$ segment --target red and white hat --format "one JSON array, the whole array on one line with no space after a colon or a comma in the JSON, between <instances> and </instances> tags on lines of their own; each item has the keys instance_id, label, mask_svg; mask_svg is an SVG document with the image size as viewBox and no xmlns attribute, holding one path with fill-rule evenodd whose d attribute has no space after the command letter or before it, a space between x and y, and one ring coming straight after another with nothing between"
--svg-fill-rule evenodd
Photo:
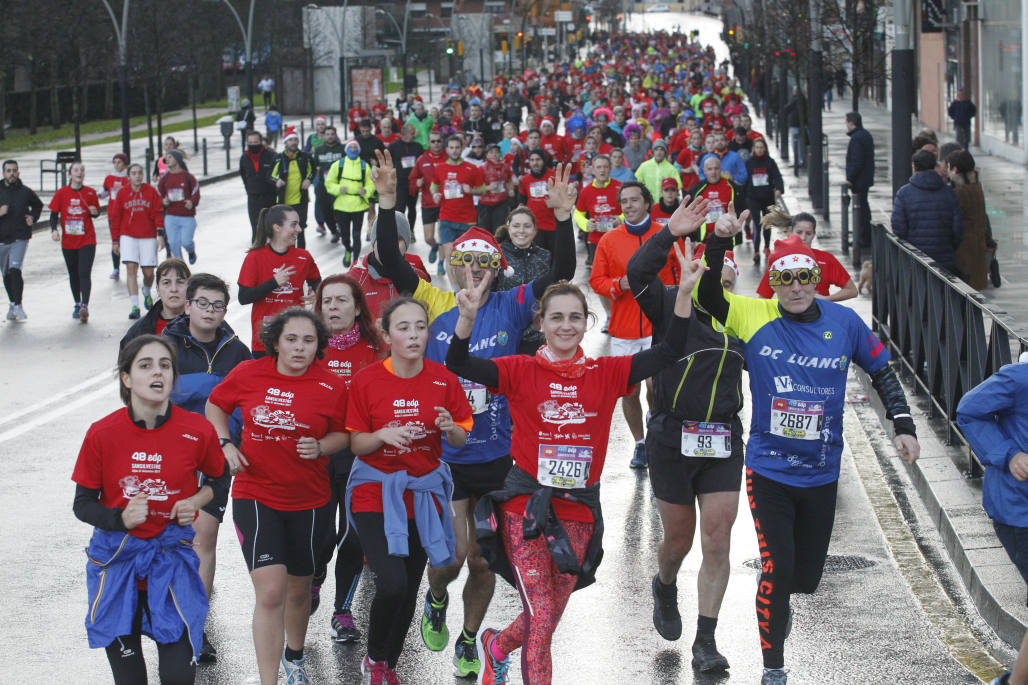
<instances>
[{"instance_id":1,"label":"red and white hat","mask_svg":"<svg viewBox=\"0 0 1028 685\"><path fill-rule=\"evenodd\" d=\"M819 268L816 258L812 250L796 235L791 235L784 239L776 241L774 249L769 257L769 270L775 270L779 271L804 268L811 269Z\"/></svg>"},{"instance_id":2,"label":"red and white hat","mask_svg":"<svg viewBox=\"0 0 1028 685\"><path fill-rule=\"evenodd\" d=\"M314 123L316 124L319 122L327 123L328 121L327 117L323 115L319 115L314 118Z\"/></svg>"},{"instance_id":3,"label":"red and white hat","mask_svg":"<svg viewBox=\"0 0 1028 685\"><path fill-rule=\"evenodd\" d=\"M299 141L299 135L294 126L287 126L284 131L283 144L292 138L294 138Z\"/></svg>"},{"instance_id":4,"label":"red and white hat","mask_svg":"<svg viewBox=\"0 0 1028 685\"><path fill-rule=\"evenodd\" d=\"M539 124L540 128L545 125L549 125L551 127L556 128L556 125L554 119L548 116L543 118Z\"/></svg>"},{"instance_id":5,"label":"red and white hat","mask_svg":"<svg viewBox=\"0 0 1028 685\"><path fill-rule=\"evenodd\" d=\"M493 267L498 269L508 276L513 276L514 271L508 264L494 236L486 230L476 226L472 226L454 242L451 252L454 256L450 264L457 265L463 253L472 252L491 254L493 258Z\"/></svg>"},{"instance_id":6,"label":"red and white hat","mask_svg":"<svg viewBox=\"0 0 1028 685\"><path fill-rule=\"evenodd\" d=\"M734 258L734 252L730 250L725 252L724 265L731 269L735 274L737 279L740 275L740 270Z\"/></svg>"}]
</instances>

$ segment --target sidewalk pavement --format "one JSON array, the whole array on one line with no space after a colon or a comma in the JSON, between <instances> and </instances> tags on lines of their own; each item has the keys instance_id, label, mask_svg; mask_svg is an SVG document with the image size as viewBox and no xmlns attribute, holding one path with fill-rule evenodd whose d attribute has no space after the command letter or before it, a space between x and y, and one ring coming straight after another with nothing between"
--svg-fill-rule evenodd
<instances>
[{"instance_id":1,"label":"sidewalk pavement","mask_svg":"<svg viewBox=\"0 0 1028 685\"><path fill-rule=\"evenodd\" d=\"M952 562L982 617L1002 639L1017 649L1028 626L1025 583L995 535L992 524L981 505L981 479L967 479L962 470L967 458L963 451L947 443L947 435L935 432L926 398L910 393L907 387L922 447L922 457L906 471L938 530ZM1026 179L1025 168L972 148L985 193L1003 276L1003 286L982 291L992 305L1004 310L1028 329L1028 228L1025 224ZM845 181L845 154L848 141L845 125L845 108L839 107L823 114L824 130L829 139L830 222L819 221L817 246L833 253L856 277L857 273L841 249L841 186ZM891 209L890 153L891 114L884 109L862 105L863 126L875 137L876 149L875 185L869 195L873 223L889 224ZM775 142L769 139L772 153L781 165L786 185L785 200L792 213L811 210L805 170L797 178L792 167L784 165ZM873 406L885 417L865 373L860 379ZM862 315L871 310L866 296L851 302ZM765 119L754 117L754 128L764 132Z\"/></svg>"}]
</instances>

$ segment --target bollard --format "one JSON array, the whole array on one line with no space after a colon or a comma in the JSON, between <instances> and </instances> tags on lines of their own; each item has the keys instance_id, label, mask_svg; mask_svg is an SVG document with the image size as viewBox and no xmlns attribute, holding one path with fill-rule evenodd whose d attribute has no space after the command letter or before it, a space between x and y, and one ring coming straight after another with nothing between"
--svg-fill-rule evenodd
<instances>
[{"instance_id":1,"label":"bollard","mask_svg":"<svg viewBox=\"0 0 1028 685\"><path fill-rule=\"evenodd\" d=\"M208 169L208 153L207 142L206 138L203 138L202 143L203 169L203 176L207 176L209 174Z\"/></svg>"},{"instance_id":2,"label":"bollard","mask_svg":"<svg viewBox=\"0 0 1028 685\"><path fill-rule=\"evenodd\" d=\"M852 241L852 261L851 263L853 267L859 269L862 264L862 246L861 225L862 217L860 217L861 209L861 203L853 202L853 215L852 219L854 239Z\"/></svg>"},{"instance_id":3,"label":"bollard","mask_svg":"<svg viewBox=\"0 0 1028 685\"><path fill-rule=\"evenodd\" d=\"M147 148L145 155L145 174L144 178L148 177L151 175L154 164L154 154L152 148Z\"/></svg>"},{"instance_id":4,"label":"bollard","mask_svg":"<svg viewBox=\"0 0 1028 685\"><path fill-rule=\"evenodd\" d=\"M830 196L829 165L829 142L827 134L822 134L822 162L823 172L822 191L824 202L824 213L825 223L830 223Z\"/></svg>"},{"instance_id":5,"label":"bollard","mask_svg":"<svg viewBox=\"0 0 1028 685\"><path fill-rule=\"evenodd\" d=\"M227 171L231 169L230 155L231 151L231 145L230 140L231 136L226 136L224 150L225 148L226 170Z\"/></svg>"},{"instance_id":6,"label":"bollard","mask_svg":"<svg viewBox=\"0 0 1028 685\"><path fill-rule=\"evenodd\" d=\"M304 120L300 120L300 135L301 145L302 147L302 141L306 140L305 129L305 124Z\"/></svg>"},{"instance_id":7,"label":"bollard","mask_svg":"<svg viewBox=\"0 0 1028 685\"><path fill-rule=\"evenodd\" d=\"M841 248L844 255L849 255L849 235L850 217L849 213L851 201L848 184L842 183L841 188Z\"/></svg>"}]
</instances>

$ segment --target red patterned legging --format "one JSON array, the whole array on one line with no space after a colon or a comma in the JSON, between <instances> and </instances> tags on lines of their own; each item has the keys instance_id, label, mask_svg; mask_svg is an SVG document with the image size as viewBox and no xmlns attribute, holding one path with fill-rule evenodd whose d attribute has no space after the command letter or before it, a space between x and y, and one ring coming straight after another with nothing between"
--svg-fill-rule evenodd
<instances>
[{"instance_id":1,"label":"red patterned legging","mask_svg":"<svg viewBox=\"0 0 1028 685\"><path fill-rule=\"evenodd\" d=\"M505 548L513 570L524 609L517 619L499 634L496 643L500 650L507 654L523 646L521 657L523 682L527 685L547 685L551 682L552 670L550 650L551 640L577 580L577 576L559 572L553 562L543 536L530 540L523 539L523 520L521 516L504 513L504 522L501 532ZM593 530L593 523L564 521L563 525L579 562L584 560L585 552Z\"/></svg>"}]
</instances>

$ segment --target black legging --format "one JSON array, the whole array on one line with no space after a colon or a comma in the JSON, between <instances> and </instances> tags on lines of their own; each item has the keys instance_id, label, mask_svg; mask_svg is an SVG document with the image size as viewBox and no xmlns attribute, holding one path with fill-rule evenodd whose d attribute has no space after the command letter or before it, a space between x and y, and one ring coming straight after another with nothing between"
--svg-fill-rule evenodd
<instances>
[{"instance_id":1,"label":"black legging","mask_svg":"<svg viewBox=\"0 0 1028 685\"><path fill-rule=\"evenodd\" d=\"M495 205L489 205L480 203L477 208L479 226L484 229L494 234L499 227L505 224L509 213L509 203L505 201Z\"/></svg>"},{"instance_id":2,"label":"black legging","mask_svg":"<svg viewBox=\"0 0 1028 685\"><path fill-rule=\"evenodd\" d=\"M746 204L750 214L750 218L752 222L753 242L754 250L755 254L759 253L761 239L761 235L763 235L764 244L766 248L771 249L771 228L762 229L760 225L761 218L768 213L768 206L773 205L775 201L766 202L762 199L747 198Z\"/></svg>"},{"instance_id":3,"label":"black legging","mask_svg":"<svg viewBox=\"0 0 1028 685\"><path fill-rule=\"evenodd\" d=\"M345 488L354 456L348 449L343 451L347 454L333 455L331 470L332 499L330 505L331 510L338 510L338 529L334 519L329 527L318 551L313 585L321 586L327 576L327 566L333 555L338 550L334 569L335 581L335 592L334 613L349 611L359 582L364 563L364 554L358 534L355 528L347 526L345 506Z\"/></svg>"},{"instance_id":4,"label":"black legging","mask_svg":"<svg viewBox=\"0 0 1028 685\"><path fill-rule=\"evenodd\" d=\"M353 514L360 536L369 567L374 572L376 589L371 608L368 631L368 656L375 661L387 661L390 668L394 668L403 649L404 641L411 624L418 601L420 583L427 561L427 556L421 545L414 519L408 521L408 535L409 557L389 556L382 513L361 512Z\"/></svg>"},{"instance_id":5,"label":"black legging","mask_svg":"<svg viewBox=\"0 0 1028 685\"><path fill-rule=\"evenodd\" d=\"M413 234L413 229L416 219L417 201L418 193L410 194L408 185L409 179L398 179L397 199L395 210L401 212L406 212L407 218Z\"/></svg>"},{"instance_id":6,"label":"black legging","mask_svg":"<svg viewBox=\"0 0 1028 685\"><path fill-rule=\"evenodd\" d=\"M806 487L788 486L746 469L746 487L758 540L762 571L756 598L756 611L765 668L782 668L784 664L784 641L789 612L790 595L794 593L812 594L819 585L827 555L834 521L837 486L837 481L822 486Z\"/></svg>"},{"instance_id":7,"label":"black legging","mask_svg":"<svg viewBox=\"0 0 1028 685\"><path fill-rule=\"evenodd\" d=\"M305 231L307 224L307 220L309 203L305 201L295 205L291 205L292 209L297 212L301 229L297 237L296 243L296 247L303 249L306 247L305 235Z\"/></svg>"},{"instance_id":8,"label":"black legging","mask_svg":"<svg viewBox=\"0 0 1028 685\"><path fill-rule=\"evenodd\" d=\"M352 257L355 262L361 253L362 239L361 232L365 211L355 212L346 212L334 210L335 218L342 244L345 249L352 251Z\"/></svg>"},{"instance_id":9,"label":"black legging","mask_svg":"<svg viewBox=\"0 0 1028 685\"><path fill-rule=\"evenodd\" d=\"M113 271L120 271L120 255L115 253L112 246L111 257L112 257Z\"/></svg>"},{"instance_id":10,"label":"black legging","mask_svg":"<svg viewBox=\"0 0 1028 685\"><path fill-rule=\"evenodd\" d=\"M264 195L254 195L248 194L247 198L248 208L248 214L251 226L251 244L255 237L256 228L261 209L272 207L276 202L276 194Z\"/></svg>"},{"instance_id":11,"label":"black legging","mask_svg":"<svg viewBox=\"0 0 1028 685\"><path fill-rule=\"evenodd\" d=\"M69 278L71 291L76 304L88 304L91 292L91 273L96 251L96 244L84 246L78 249L62 249Z\"/></svg>"},{"instance_id":12,"label":"black legging","mask_svg":"<svg viewBox=\"0 0 1028 685\"><path fill-rule=\"evenodd\" d=\"M148 681L141 641L141 629L143 612L147 610L147 592L141 589L138 594L136 614L133 619L132 634L117 638L105 648L113 676L115 685L145 685ZM175 643L157 644L159 663L159 677L161 685L190 685L194 683L195 666L191 664L193 656L193 649L188 638L188 632L184 627L181 636Z\"/></svg>"},{"instance_id":13,"label":"black legging","mask_svg":"<svg viewBox=\"0 0 1028 685\"><path fill-rule=\"evenodd\" d=\"M23 275L21 269L9 268L3 277L3 282L11 304L17 305L21 305L24 287Z\"/></svg>"},{"instance_id":14,"label":"black legging","mask_svg":"<svg viewBox=\"0 0 1028 685\"><path fill-rule=\"evenodd\" d=\"M316 185L315 196L316 209L315 213L316 217L320 217L327 228L332 235L338 234L333 206L335 198L328 193L323 180Z\"/></svg>"}]
</instances>

